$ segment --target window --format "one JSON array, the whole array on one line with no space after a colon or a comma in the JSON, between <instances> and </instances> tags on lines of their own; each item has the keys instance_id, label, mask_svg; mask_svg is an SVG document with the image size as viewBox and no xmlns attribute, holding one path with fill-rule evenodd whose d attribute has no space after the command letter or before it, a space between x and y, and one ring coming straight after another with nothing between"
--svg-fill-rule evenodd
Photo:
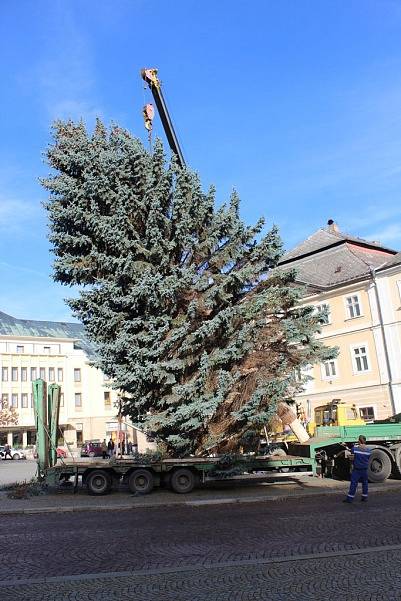
<instances>
[{"instance_id":1,"label":"window","mask_svg":"<svg viewBox=\"0 0 401 601\"><path fill-rule=\"evenodd\" d=\"M27 367L21 367L21 380L22 382L26 382L27 380Z\"/></svg>"},{"instance_id":2,"label":"window","mask_svg":"<svg viewBox=\"0 0 401 601\"><path fill-rule=\"evenodd\" d=\"M5 409L8 407L8 403L9 399L8 394L4 393L3 392L1 399L1 409Z\"/></svg>"},{"instance_id":3,"label":"window","mask_svg":"<svg viewBox=\"0 0 401 601\"><path fill-rule=\"evenodd\" d=\"M37 371L36 367L31 367L30 370L30 380L33 381L37 379Z\"/></svg>"},{"instance_id":4,"label":"window","mask_svg":"<svg viewBox=\"0 0 401 601\"><path fill-rule=\"evenodd\" d=\"M359 296L357 295L353 295L346 298L347 313L348 317L349 318L353 318L361 316L361 309L360 305Z\"/></svg>"},{"instance_id":5,"label":"window","mask_svg":"<svg viewBox=\"0 0 401 601\"><path fill-rule=\"evenodd\" d=\"M2 381L8 381L8 367L2 367Z\"/></svg>"},{"instance_id":6,"label":"window","mask_svg":"<svg viewBox=\"0 0 401 601\"><path fill-rule=\"evenodd\" d=\"M64 407L64 393L60 393L60 407Z\"/></svg>"},{"instance_id":7,"label":"window","mask_svg":"<svg viewBox=\"0 0 401 601\"><path fill-rule=\"evenodd\" d=\"M356 372L361 373L369 370L369 366L367 353L367 349L365 345L357 347L353 347L352 351L353 353L353 358L354 368Z\"/></svg>"},{"instance_id":8,"label":"window","mask_svg":"<svg viewBox=\"0 0 401 601\"><path fill-rule=\"evenodd\" d=\"M104 403L105 407L111 407L111 400L110 393L109 391L105 391L104 394Z\"/></svg>"},{"instance_id":9,"label":"window","mask_svg":"<svg viewBox=\"0 0 401 601\"><path fill-rule=\"evenodd\" d=\"M300 367L296 367L294 370L294 378L295 382L300 383L302 382L302 372Z\"/></svg>"},{"instance_id":10,"label":"window","mask_svg":"<svg viewBox=\"0 0 401 601\"><path fill-rule=\"evenodd\" d=\"M57 371L57 380L58 382L62 382L63 380L63 368L58 368Z\"/></svg>"},{"instance_id":11,"label":"window","mask_svg":"<svg viewBox=\"0 0 401 601\"><path fill-rule=\"evenodd\" d=\"M27 445L29 446L33 445L32 446L36 444L36 431L29 431L28 429L27 434Z\"/></svg>"},{"instance_id":12,"label":"window","mask_svg":"<svg viewBox=\"0 0 401 601\"><path fill-rule=\"evenodd\" d=\"M21 407L24 408L28 408L28 394L26 393L22 393L21 396Z\"/></svg>"},{"instance_id":13,"label":"window","mask_svg":"<svg viewBox=\"0 0 401 601\"><path fill-rule=\"evenodd\" d=\"M375 420L375 412L374 407L370 406L371 407L360 407L359 410L361 418L368 422L371 421Z\"/></svg>"},{"instance_id":14,"label":"window","mask_svg":"<svg viewBox=\"0 0 401 601\"><path fill-rule=\"evenodd\" d=\"M75 393L75 407L82 407L82 397L81 393Z\"/></svg>"},{"instance_id":15,"label":"window","mask_svg":"<svg viewBox=\"0 0 401 601\"><path fill-rule=\"evenodd\" d=\"M331 323L331 319L330 308L329 304L325 303L316 306L316 310L320 317L319 321L321 325L327 325Z\"/></svg>"},{"instance_id":16,"label":"window","mask_svg":"<svg viewBox=\"0 0 401 601\"><path fill-rule=\"evenodd\" d=\"M353 420L357 419L357 415L356 411L354 407L347 407L346 410L346 416L347 420Z\"/></svg>"},{"instance_id":17,"label":"window","mask_svg":"<svg viewBox=\"0 0 401 601\"><path fill-rule=\"evenodd\" d=\"M322 364L322 370L323 378L326 379L330 379L337 376L337 372L336 361L334 360L330 360L325 362Z\"/></svg>"},{"instance_id":18,"label":"window","mask_svg":"<svg viewBox=\"0 0 401 601\"><path fill-rule=\"evenodd\" d=\"M80 382L81 380L81 369L79 368L75 368L74 371L74 381L76 382Z\"/></svg>"},{"instance_id":19,"label":"window","mask_svg":"<svg viewBox=\"0 0 401 601\"><path fill-rule=\"evenodd\" d=\"M43 353L46 354L50 354L51 347L49 346L44 346L43 349Z\"/></svg>"},{"instance_id":20,"label":"window","mask_svg":"<svg viewBox=\"0 0 401 601\"><path fill-rule=\"evenodd\" d=\"M54 367L49 367L49 372L48 370L49 377L49 382L54 382L55 380L55 371Z\"/></svg>"},{"instance_id":21,"label":"window","mask_svg":"<svg viewBox=\"0 0 401 601\"><path fill-rule=\"evenodd\" d=\"M41 379L45 380L46 378L45 368L44 367L40 367L39 371L39 375L40 379Z\"/></svg>"},{"instance_id":22,"label":"window","mask_svg":"<svg viewBox=\"0 0 401 601\"><path fill-rule=\"evenodd\" d=\"M18 408L18 394L14 393L11 396L11 407L16 408Z\"/></svg>"},{"instance_id":23,"label":"window","mask_svg":"<svg viewBox=\"0 0 401 601\"><path fill-rule=\"evenodd\" d=\"M30 405L32 409L34 406L34 402L33 393L30 393Z\"/></svg>"},{"instance_id":24,"label":"window","mask_svg":"<svg viewBox=\"0 0 401 601\"><path fill-rule=\"evenodd\" d=\"M12 377L11 378L13 382L19 381L18 380L18 368L16 367L12 367L12 371L11 373Z\"/></svg>"},{"instance_id":25,"label":"window","mask_svg":"<svg viewBox=\"0 0 401 601\"><path fill-rule=\"evenodd\" d=\"M16 352L19 353L24 353L24 346L18 345L16 347Z\"/></svg>"}]
</instances>

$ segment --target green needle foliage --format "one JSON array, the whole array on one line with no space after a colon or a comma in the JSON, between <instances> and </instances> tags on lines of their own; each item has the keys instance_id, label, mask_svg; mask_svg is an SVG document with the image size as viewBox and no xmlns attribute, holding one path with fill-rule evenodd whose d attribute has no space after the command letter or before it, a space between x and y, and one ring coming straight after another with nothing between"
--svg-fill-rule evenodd
<instances>
[{"instance_id":1,"label":"green needle foliage","mask_svg":"<svg viewBox=\"0 0 401 601\"><path fill-rule=\"evenodd\" d=\"M117 126L107 130L99 120L92 136L88 134L83 123L55 122L54 142L47 152L48 163L56 171L41 183L52 193L46 205L50 224L50 237L55 255L54 276L57 281L80 288L79 298L67 301L98 350L97 365L123 393L123 410L134 421L163 441L170 453L177 455L235 451L246 433L261 427L273 414L277 402L292 397L296 389L294 369L329 357L333 353L314 338L320 323L311 308L298 306L302 291L294 283L294 272L281 273L275 269L282 252L282 243L275 227L262 237L263 219L254 226L246 226L239 216L239 197L234 191L228 203L216 208L214 188L205 193L196 174L166 162L161 142L156 142L152 153L147 152L139 140Z\"/></svg>"}]
</instances>

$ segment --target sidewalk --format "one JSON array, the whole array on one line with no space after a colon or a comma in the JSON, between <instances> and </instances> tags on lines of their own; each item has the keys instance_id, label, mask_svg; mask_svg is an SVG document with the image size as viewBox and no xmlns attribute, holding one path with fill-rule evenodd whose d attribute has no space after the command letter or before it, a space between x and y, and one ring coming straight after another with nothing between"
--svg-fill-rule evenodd
<instances>
[{"instance_id":1,"label":"sidewalk","mask_svg":"<svg viewBox=\"0 0 401 601\"><path fill-rule=\"evenodd\" d=\"M214 483L186 495L179 495L165 489L157 489L149 495L132 495L128 489L114 492L108 495L98 497L88 495L86 489L81 489L74 495L72 489L57 490L56 492L26 499L8 499L6 491L0 491L0 515L38 513L57 513L83 511L126 510L149 508L163 506L201 506L240 503L271 502L295 498L299 499L319 495L337 495L341 498L348 489L348 482L310 477L297 481L244 485L240 485L228 482ZM401 493L401 480L389 480L384 483L378 484L370 484L370 490L373 494L388 492Z\"/></svg>"}]
</instances>

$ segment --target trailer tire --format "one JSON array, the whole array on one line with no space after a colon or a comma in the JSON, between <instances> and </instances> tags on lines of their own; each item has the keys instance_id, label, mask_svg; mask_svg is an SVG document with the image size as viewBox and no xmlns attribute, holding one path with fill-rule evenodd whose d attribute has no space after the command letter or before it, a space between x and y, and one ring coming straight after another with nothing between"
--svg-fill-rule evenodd
<instances>
[{"instance_id":1,"label":"trailer tire","mask_svg":"<svg viewBox=\"0 0 401 601\"><path fill-rule=\"evenodd\" d=\"M196 476L190 469L186 468L178 468L172 473L170 481L170 485L173 491L179 494L186 494L192 491L196 484Z\"/></svg>"},{"instance_id":2,"label":"trailer tire","mask_svg":"<svg viewBox=\"0 0 401 601\"><path fill-rule=\"evenodd\" d=\"M154 477L152 472L146 469L137 469L130 474L128 481L128 485L130 490L133 494L137 493L144 494L149 494L153 490L154 486Z\"/></svg>"},{"instance_id":3,"label":"trailer tire","mask_svg":"<svg viewBox=\"0 0 401 601\"><path fill-rule=\"evenodd\" d=\"M94 495L104 495L109 493L111 489L112 485L112 480L110 476L106 471L102 470L97 470L90 472L86 479L86 483L88 490L89 494Z\"/></svg>"},{"instance_id":4,"label":"trailer tire","mask_svg":"<svg viewBox=\"0 0 401 601\"><path fill-rule=\"evenodd\" d=\"M368 478L370 482L380 482L384 481L391 475L392 469L392 463L390 458L384 450L378 449L374 449L371 454L368 469Z\"/></svg>"}]
</instances>

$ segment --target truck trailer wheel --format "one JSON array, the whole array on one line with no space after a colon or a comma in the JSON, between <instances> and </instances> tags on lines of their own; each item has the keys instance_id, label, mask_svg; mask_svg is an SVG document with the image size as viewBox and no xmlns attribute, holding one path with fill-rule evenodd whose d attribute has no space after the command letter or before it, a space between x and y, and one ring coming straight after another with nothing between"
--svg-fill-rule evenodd
<instances>
[{"instance_id":1,"label":"truck trailer wheel","mask_svg":"<svg viewBox=\"0 0 401 601\"><path fill-rule=\"evenodd\" d=\"M96 470L91 472L86 479L86 482L89 494L94 495L104 495L109 493L111 489L112 483L111 477L106 471L102 470Z\"/></svg>"},{"instance_id":2,"label":"truck trailer wheel","mask_svg":"<svg viewBox=\"0 0 401 601\"><path fill-rule=\"evenodd\" d=\"M170 485L174 492L181 494L189 493L194 489L196 482L196 476L190 469L186 468L179 468L172 473L170 481Z\"/></svg>"},{"instance_id":3,"label":"truck trailer wheel","mask_svg":"<svg viewBox=\"0 0 401 601\"><path fill-rule=\"evenodd\" d=\"M131 492L134 493L149 494L153 490L154 486L154 477L151 471L144 469L139 469L132 472L129 477L128 481L128 485Z\"/></svg>"},{"instance_id":4,"label":"truck trailer wheel","mask_svg":"<svg viewBox=\"0 0 401 601\"><path fill-rule=\"evenodd\" d=\"M372 452L369 464L368 471L368 478L370 482L381 482L385 480L390 476L392 469L392 463L390 457L383 450L379 449L374 449Z\"/></svg>"}]
</instances>

